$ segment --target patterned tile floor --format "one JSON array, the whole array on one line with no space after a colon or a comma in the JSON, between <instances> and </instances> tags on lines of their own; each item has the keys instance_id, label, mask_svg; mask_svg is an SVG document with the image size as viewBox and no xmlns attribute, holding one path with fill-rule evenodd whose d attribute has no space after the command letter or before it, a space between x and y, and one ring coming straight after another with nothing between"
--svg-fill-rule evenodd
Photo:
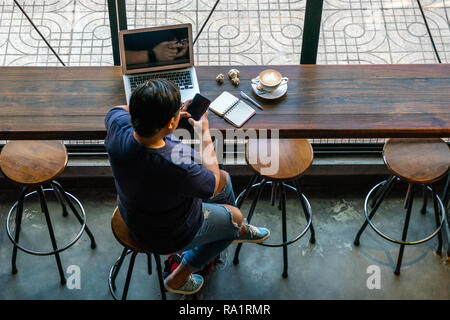
<instances>
[{"instance_id":1,"label":"patterned tile floor","mask_svg":"<svg viewBox=\"0 0 450 320\"><path fill-rule=\"evenodd\" d=\"M391 63L437 63L438 61L416 0L325 0L319 46L318 63L325 64ZM195 46L195 57L197 65L237 64L299 64L306 0L222 0ZM86 65L111 65L113 61L106 0L18 0L66 64L71 66ZM37 34L12 0L0 0L0 65L59 65L58 61ZM181 23L192 22L195 35L207 17L215 0L127 0L128 24L130 29L155 25ZM450 0L420 0L442 62L450 63Z\"/></svg>"},{"instance_id":2,"label":"patterned tile floor","mask_svg":"<svg viewBox=\"0 0 450 320\"><path fill-rule=\"evenodd\" d=\"M439 55L443 63L450 63L450 0L325 0L324 5L317 63L330 64L439 63L434 50L418 5L420 1ZM197 65L282 64L296 64L300 62L301 42L306 0L221 0L214 13L195 45L195 60ZM113 65L107 0L18 0L24 9L67 66ZM0 66L50 66L61 65L16 5L10 0L0 0ZM168 24L192 22L195 37L208 15L215 2L214 0L127 0L128 29ZM333 139L314 139L315 142L353 142Z\"/></svg>"}]
</instances>

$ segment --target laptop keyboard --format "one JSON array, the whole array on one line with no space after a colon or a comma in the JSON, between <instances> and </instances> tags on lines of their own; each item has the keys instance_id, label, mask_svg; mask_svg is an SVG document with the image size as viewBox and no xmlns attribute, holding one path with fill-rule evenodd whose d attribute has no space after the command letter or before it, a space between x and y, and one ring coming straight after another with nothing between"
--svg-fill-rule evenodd
<instances>
[{"instance_id":1,"label":"laptop keyboard","mask_svg":"<svg viewBox=\"0 0 450 320\"><path fill-rule=\"evenodd\" d=\"M173 81L181 90L192 89L193 87L190 71L177 71L179 72L174 72L159 74L150 74L139 76L131 77L129 78L130 82L131 90L132 91L139 85L144 82L151 79L161 79L161 78Z\"/></svg>"}]
</instances>

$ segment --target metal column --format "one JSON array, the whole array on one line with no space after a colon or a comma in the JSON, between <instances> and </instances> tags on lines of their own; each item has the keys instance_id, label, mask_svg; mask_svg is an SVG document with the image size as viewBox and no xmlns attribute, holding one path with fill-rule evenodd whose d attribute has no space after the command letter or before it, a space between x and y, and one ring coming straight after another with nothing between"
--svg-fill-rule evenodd
<instances>
[{"instance_id":1,"label":"metal column","mask_svg":"<svg viewBox=\"0 0 450 320\"><path fill-rule=\"evenodd\" d=\"M302 47L300 64L316 64L317 55L321 21L323 5L323 0L307 0L306 6L303 32Z\"/></svg>"},{"instance_id":2,"label":"metal column","mask_svg":"<svg viewBox=\"0 0 450 320\"><path fill-rule=\"evenodd\" d=\"M119 34L119 30L126 30L127 26L126 7L125 0L108 0L108 9L110 26L111 36L113 55L114 65L120 65Z\"/></svg>"}]
</instances>

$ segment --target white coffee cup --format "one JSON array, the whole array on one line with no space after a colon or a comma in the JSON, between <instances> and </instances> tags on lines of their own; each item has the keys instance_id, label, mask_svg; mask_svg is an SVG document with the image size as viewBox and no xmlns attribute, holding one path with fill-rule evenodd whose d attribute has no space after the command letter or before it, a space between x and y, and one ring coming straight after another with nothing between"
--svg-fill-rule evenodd
<instances>
[{"instance_id":1,"label":"white coffee cup","mask_svg":"<svg viewBox=\"0 0 450 320\"><path fill-rule=\"evenodd\" d=\"M271 92L276 90L280 85L284 85L288 82L288 78L286 77L282 77L281 73L276 70L272 69L269 69L262 71L259 75L257 79L259 83L265 91L267 91Z\"/></svg>"}]
</instances>

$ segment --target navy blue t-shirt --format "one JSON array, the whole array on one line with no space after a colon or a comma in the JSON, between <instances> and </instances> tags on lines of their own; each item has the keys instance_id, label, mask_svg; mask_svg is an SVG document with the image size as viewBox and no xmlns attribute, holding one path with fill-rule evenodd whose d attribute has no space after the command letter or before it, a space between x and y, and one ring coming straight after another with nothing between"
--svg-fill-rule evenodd
<instances>
[{"instance_id":1,"label":"navy blue t-shirt","mask_svg":"<svg viewBox=\"0 0 450 320\"><path fill-rule=\"evenodd\" d=\"M181 143L177 138L172 135L165 137L165 146L155 149L145 147L134 138L129 113L121 107L115 107L110 110L105 118L105 124L107 131L105 145L108 152L118 195L118 206L122 216L130 231L137 241L148 250L161 254L175 252L190 243L203 222L202 205L202 199L207 199L213 195L215 186L215 176L196 162L199 158L197 153L191 148Z\"/></svg>"}]
</instances>

